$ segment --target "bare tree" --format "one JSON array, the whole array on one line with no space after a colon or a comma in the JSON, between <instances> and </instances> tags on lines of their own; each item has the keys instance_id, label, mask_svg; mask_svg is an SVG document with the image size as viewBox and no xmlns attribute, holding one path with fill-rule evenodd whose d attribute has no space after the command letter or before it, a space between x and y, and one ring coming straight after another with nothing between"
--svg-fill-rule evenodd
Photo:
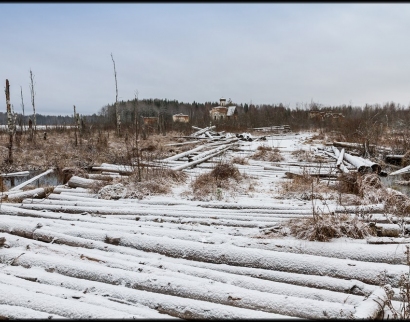
<instances>
[{"instance_id":1,"label":"bare tree","mask_svg":"<svg viewBox=\"0 0 410 322\"><path fill-rule=\"evenodd\" d=\"M121 134L121 123L119 110L118 101L118 92L117 81L117 77L115 63L112 53L111 52L111 57L113 62L114 70L115 83L116 91L116 98L115 105L116 119L117 131L117 135L120 136Z\"/></svg>"},{"instance_id":2,"label":"bare tree","mask_svg":"<svg viewBox=\"0 0 410 322\"><path fill-rule=\"evenodd\" d=\"M35 100L34 81L34 76L30 68L30 83L31 99L33 110L33 123L34 127L32 127L31 135L31 139L34 140L35 140L36 128L36 115L35 104Z\"/></svg>"},{"instance_id":3,"label":"bare tree","mask_svg":"<svg viewBox=\"0 0 410 322\"><path fill-rule=\"evenodd\" d=\"M13 117L11 109L10 98L10 90L9 81L10 80L6 79L6 86L5 90L6 100L7 115L8 125L9 141L8 148L9 152L7 162L10 164L14 163L13 162L12 150L13 144Z\"/></svg>"},{"instance_id":4,"label":"bare tree","mask_svg":"<svg viewBox=\"0 0 410 322\"><path fill-rule=\"evenodd\" d=\"M135 93L134 109L135 115L135 134L136 150L137 166L138 182L141 182L141 172L140 163L139 144L138 146L139 140L139 124L138 105L138 90L136 90Z\"/></svg>"},{"instance_id":5,"label":"bare tree","mask_svg":"<svg viewBox=\"0 0 410 322\"><path fill-rule=\"evenodd\" d=\"M74 109L74 122L75 138L75 146L79 145L78 144L77 133L77 129L78 125L77 118L76 108L75 105L73 105Z\"/></svg>"},{"instance_id":6,"label":"bare tree","mask_svg":"<svg viewBox=\"0 0 410 322\"><path fill-rule=\"evenodd\" d=\"M23 99L22 86L20 86L21 92L21 99L22 115L23 120L22 123L22 131L25 132L25 116L24 103Z\"/></svg>"}]
</instances>

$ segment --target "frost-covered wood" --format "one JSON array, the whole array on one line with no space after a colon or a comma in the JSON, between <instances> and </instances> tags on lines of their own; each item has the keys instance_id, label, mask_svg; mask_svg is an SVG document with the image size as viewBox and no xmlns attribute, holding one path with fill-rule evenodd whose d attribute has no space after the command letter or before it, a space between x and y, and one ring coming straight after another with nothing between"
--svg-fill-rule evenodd
<instances>
[{"instance_id":1,"label":"frost-covered wood","mask_svg":"<svg viewBox=\"0 0 410 322\"><path fill-rule=\"evenodd\" d=\"M73 187L74 188L78 187L83 188L92 188L99 184L103 183L105 181L99 180L89 179L76 176L72 176L67 183L69 187Z\"/></svg>"},{"instance_id":2,"label":"frost-covered wood","mask_svg":"<svg viewBox=\"0 0 410 322\"><path fill-rule=\"evenodd\" d=\"M230 146L226 147L225 147L212 154L209 154L201 159L190 162L187 163L182 165L173 167L172 170L177 171L182 170L188 167L191 167L200 163L204 162L209 159L218 155L222 153L230 148Z\"/></svg>"},{"instance_id":3,"label":"frost-covered wood","mask_svg":"<svg viewBox=\"0 0 410 322\"><path fill-rule=\"evenodd\" d=\"M290 318L292 317L259 311L246 309L214 303L187 298L183 298L183 305L180 298L165 294L155 293L122 287L120 289L114 285L88 280L80 280L76 278L50 273L38 268L25 269L17 266L12 267L8 266L5 271L16 272L16 274L23 275L28 277L35 276L38 283L42 283L50 285L61 285L61 281L68 288L82 292L93 289L100 294L109 294L111 299L118 299L132 303L146 306L156 310L161 313L171 316L186 319L200 318L207 319L221 319L225 318L244 319L273 319Z\"/></svg>"},{"instance_id":4,"label":"frost-covered wood","mask_svg":"<svg viewBox=\"0 0 410 322\"><path fill-rule=\"evenodd\" d=\"M205 148L207 146L203 145L201 145L197 147L188 151L183 152L167 158L166 158L161 161L169 161L178 160L178 159L193 153L201 150Z\"/></svg>"},{"instance_id":5,"label":"frost-covered wood","mask_svg":"<svg viewBox=\"0 0 410 322\"><path fill-rule=\"evenodd\" d=\"M142 290L183 297L187 297L222 304L263 311L273 313L306 318L328 317L333 318L342 317L340 310L347 314L355 312L352 305L327 302L324 311L321 301L274 294L246 289L230 285L229 290L225 292L223 283L217 282L197 281L193 279L185 279L174 277L155 275L155 283L151 283L152 275L142 272L137 274L119 269L89 263L85 264L80 261L65 260L63 264L57 261L53 257L39 254L33 254L29 252L23 254L10 249L5 249L1 262L13 260L13 264L25 267L33 265L47 269L53 268L54 273L112 284L125 283L126 286ZM107 308L105 314L109 315Z\"/></svg>"},{"instance_id":6,"label":"frost-covered wood","mask_svg":"<svg viewBox=\"0 0 410 322\"><path fill-rule=\"evenodd\" d=\"M26 176L30 174L30 172L28 171L20 171L22 172L6 173L0 174L1 177L6 178L11 177Z\"/></svg>"},{"instance_id":7,"label":"frost-covered wood","mask_svg":"<svg viewBox=\"0 0 410 322\"><path fill-rule=\"evenodd\" d=\"M103 163L99 166L96 166L92 167L93 170L108 171L116 172L121 173L130 174L134 172L134 168L132 166L124 165L119 165L113 164Z\"/></svg>"},{"instance_id":8,"label":"frost-covered wood","mask_svg":"<svg viewBox=\"0 0 410 322\"><path fill-rule=\"evenodd\" d=\"M348 173L350 172L348 168L343 164L344 156L345 151L343 147L339 153L339 151L336 147L332 146L333 152L334 150L335 155L337 158L336 167L340 169L343 173Z\"/></svg>"},{"instance_id":9,"label":"frost-covered wood","mask_svg":"<svg viewBox=\"0 0 410 322\"><path fill-rule=\"evenodd\" d=\"M248 289L271 293L291 296L307 298L338 303L357 304L363 300L362 297L349 294L344 294L327 290L310 289L305 287L286 283L262 280L253 277L241 276L224 272L220 272L210 269L192 266L187 263L174 263L155 257L149 258L134 251L137 257L122 254L115 250L115 254L105 255L89 246L89 250L75 248L71 251L71 255L87 260L91 260L95 262L103 262L105 266L121 268L128 271L139 271L151 274L153 276L157 274L171 277L186 274L182 278L201 281L201 278L211 279L211 280L241 287ZM55 250L58 251L59 247L54 244L39 245L39 248L35 247L39 242L33 242L36 252L45 252L47 248L47 252ZM52 239L60 242L60 239ZM101 250L105 250L101 246ZM18 241L19 245L22 242Z\"/></svg>"},{"instance_id":10,"label":"frost-covered wood","mask_svg":"<svg viewBox=\"0 0 410 322\"><path fill-rule=\"evenodd\" d=\"M25 307L21 306L13 305L6 305L0 304L0 319L43 319L45 320L50 319L67 319L64 317L59 315L53 314L48 313Z\"/></svg>"},{"instance_id":11,"label":"frost-covered wood","mask_svg":"<svg viewBox=\"0 0 410 322\"><path fill-rule=\"evenodd\" d=\"M7 199L14 202L17 201L22 201L23 199L30 198L43 198L46 196L45 189L43 188L38 188L30 190L29 190L13 193L8 195Z\"/></svg>"},{"instance_id":12,"label":"frost-covered wood","mask_svg":"<svg viewBox=\"0 0 410 322\"><path fill-rule=\"evenodd\" d=\"M0 292L0 304L7 305L13 305L26 307L30 309L37 310L69 318L76 319L85 318L134 318L133 315L95 305L84 303L72 298L68 298L64 299L49 295L37 293L27 289L11 285L6 285L1 283L3 289L7 289L7 292Z\"/></svg>"},{"instance_id":13,"label":"frost-covered wood","mask_svg":"<svg viewBox=\"0 0 410 322\"><path fill-rule=\"evenodd\" d=\"M396 175L409 172L410 170L410 165L408 166L407 166L403 168L396 171L391 172L389 175Z\"/></svg>"},{"instance_id":14,"label":"frost-covered wood","mask_svg":"<svg viewBox=\"0 0 410 322\"><path fill-rule=\"evenodd\" d=\"M371 295L355 308L356 311L353 317L355 319L366 319L364 320L376 319L383 309L387 300L387 295L384 289L381 287L374 291Z\"/></svg>"},{"instance_id":15,"label":"frost-covered wood","mask_svg":"<svg viewBox=\"0 0 410 322\"><path fill-rule=\"evenodd\" d=\"M207 131L209 131L217 127L215 126L209 126L211 127L207 127L199 130L200 131L194 132L195 133L191 134L191 137L196 137L206 132Z\"/></svg>"}]
</instances>

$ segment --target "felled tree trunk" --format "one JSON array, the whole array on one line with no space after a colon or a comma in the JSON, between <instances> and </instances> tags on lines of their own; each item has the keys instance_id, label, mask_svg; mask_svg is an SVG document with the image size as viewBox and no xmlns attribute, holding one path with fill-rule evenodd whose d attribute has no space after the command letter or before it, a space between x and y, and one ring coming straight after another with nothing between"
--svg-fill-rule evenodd
<instances>
[{"instance_id":1,"label":"felled tree trunk","mask_svg":"<svg viewBox=\"0 0 410 322\"><path fill-rule=\"evenodd\" d=\"M83 178L76 176L72 176L68 182L67 181L68 186L72 187L73 188L79 187L83 188L87 188L89 189L94 187L99 184L103 183L105 181L99 180L89 179Z\"/></svg>"},{"instance_id":2,"label":"felled tree trunk","mask_svg":"<svg viewBox=\"0 0 410 322\"><path fill-rule=\"evenodd\" d=\"M46 194L44 188L39 188L35 189L9 194L7 200L9 201L16 202L20 202L24 199L29 198L44 198Z\"/></svg>"},{"instance_id":3,"label":"felled tree trunk","mask_svg":"<svg viewBox=\"0 0 410 322\"><path fill-rule=\"evenodd\" d=\"M246 289L231 285L226 290L226 284L218 282L206 283L204 279L186 279L179 276L167 276L155 275L155 283L151 283L152 274L141 272L131 275L123 269L104 267L94 264L65 259L63 264L51 256L36 254L29 252L22 254L13 250L4 250L4 260L13 258L13 264L26 267L35 260L37 266L48 269L51 265L56 273L74 277L117 285L125 282L130 288L194 299L204 301L279 314L308 318L333 318L340 317L340 310L344 310L344 314L354 313L353 305L326 302L326 309L323 311L323 301L299 298Z\"/></svg>"}]
</instances>

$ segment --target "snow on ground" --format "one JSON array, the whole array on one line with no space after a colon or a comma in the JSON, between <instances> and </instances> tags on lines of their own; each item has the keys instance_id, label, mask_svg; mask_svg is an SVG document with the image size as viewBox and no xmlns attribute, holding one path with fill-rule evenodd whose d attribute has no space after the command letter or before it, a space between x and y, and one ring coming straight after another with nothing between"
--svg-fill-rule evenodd
<instances>
[{"instance_id":1,"label":"snow on ground","mask_svg":"<svg viewBox=\"0 0 410 322\"><path fill-rule=\"evenodd\" d=\"M203 318L207 319L290 318L375 318L379 310L373 301L386 299L379 286L383 277L393 288L396 294L393 299L397 301L401 274L408 272L404 244L373 245L363 240L344 238L335 239L328 243L300 240L288 235L273 234L288 220L312 216L313 206L324 212L336 212L355 208L341 207L336 199L305 200L303 194L287 195L280 189L282 183L289 181L284 172L298 172L304 165L314 171L335 168L335 161L321 152L324 147L322 143L310 139L313 133L290 133L267 137L266 141L240 142L237 148L184 171L190 176L186 184L173 186L171 193L165 196L150 196L141 200L122 199L116 200L98 199L84 189L60 187L45 199L25 199L21 204L3 202L0 207L0 282L0 317L19 318ZM218 197L205 201L195 200L189 193L189 184L201 174L208 172L221 160L231 161L234 157L247 158L248 164L235 164L240 172L247 175L249 189L237 189L230 193L218 192ZM278 149L284 160L275 162L250 159L260 145ZM323 157L319 163L298 158L294 151ZM382 205L374 205L373 211L377 212ZM172 161L176 166L184 161Z\"/></svg>"}]
</instances>

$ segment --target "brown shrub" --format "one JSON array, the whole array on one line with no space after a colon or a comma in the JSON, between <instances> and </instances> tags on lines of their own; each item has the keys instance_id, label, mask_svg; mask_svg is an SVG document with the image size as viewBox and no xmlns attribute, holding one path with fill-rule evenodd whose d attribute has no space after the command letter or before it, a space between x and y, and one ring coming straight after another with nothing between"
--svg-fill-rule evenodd
<instances>
[{"instance_id":1,"label":"brown shrub","mask_svg":"<svg viewBox=\"0 0 410 322\"><path fill-rule=\"evenodd\" d=\"M346 193L358 195L359 193L359 183L358 179L359 173L357 172L351 172L347 173L343 173L339 175L339 177L338 181L336 185L336 190L340 192L341 193Z\"/></svg>"},{"instance_id":2,"label":"brown shrub","mask_svg":"<svg viewBox=\"0 0 410 322\"><path fill-rule=\"evenodd\" d=\"M192 189L194 199L201 200L207 200L214 197L218 200L222 200L223 194L230 195L236 191L240 190L242 188L237 184L245 178L234 165L222 162L217 164L211 172L199 175L190 185Z\"/></svg>"},{"instance_id":3,"label":"brown shrub","mask_svg":"<svg viewBox=\"0 0 410 322\"><path fill-rule=\"evenodd\" d=\"M297 161L301 162L304 161L311 162L315 161L315 157L313 153L310 151L306 151L302 149L298 150L296 150L291 153L291 155L295 157Z\"/></svg>"},{"instance_id":4,"label":"brown shrub","mask_svg":"<svg viewBox=\"0 0 410 322\"><path fill-rule=\"evenodd\" d=\"M260 145L262 146L258 146L257 150L253 156L251 158L255 160L259 160L273 162L279 162L283 160L284 159L282 155L280 154L280 150L277 148L273 148L268 146Z\"/></svg>"},{"instance_id":5,"label":"brown shrub","mask_svg":"<svg viewBox=\"0 0 410 322\"><path fill-rule=\"evenodd\" d=\"M329 241L333 238L347 237L357 239L363 239L368 236L372 236L376 235L376 231L367 224L362 222L358 217L345 214L326 214L322 215L314 215L313 217L298 219L293 219L289 221L290 233L297 238L313 241L319 241L324 242Z\"/></svg>"},{"instance_id":6,"label":"brown shrub","mask_svg":"<svg viewBox=\"0 0 410 322\"><path fill-rule=\"evenodd\" d=\"M166 194L171 192L171 188L173 184L177 184L185 182L187 178L187 174L181 171L176 171L171 169L161 168L147 168L142 171L142 178L141 182L138 182L138 175L135 173L129 177L128 182L125 186L127 187L127 191L126 198L133 199L142 199L146 196L153 195Z\"/></svg>"},{"instance_id":7,"label":"brown shrub","mask_svg":"<svg viewBox=\"0 0 410 322\"><path fill-rule=\"evenodd\" d=\"M247 159L245 158L239 157L235 157L232 159L232 163L243 165L248 165L249 163Z\"/></svg>"},{"instance_id":8,"label":"brown shrub","mask_svg":"<svg viewBox=\"0 0 410 322\"><path fill-rule=\"evenodd\" d=\"M240 174L239 170L232 164L226 163L220 163L215 166L215 168L211 171L210 176L212 177L217 181L225 180L229 178L232 178L238 181L239 180L241 175Z\"/></svg>"},{"instance_id":9,"label":"brown shrub","mask_svg":"<svg viewBox=\"0 0 410 322\"><path fill-rule=\"evenodd\" d=\"M408 152L407 150L403 157L401 163L402 166L405 167L409 165L410 165L410 149Z\"/></svg>"}]
</instances>

